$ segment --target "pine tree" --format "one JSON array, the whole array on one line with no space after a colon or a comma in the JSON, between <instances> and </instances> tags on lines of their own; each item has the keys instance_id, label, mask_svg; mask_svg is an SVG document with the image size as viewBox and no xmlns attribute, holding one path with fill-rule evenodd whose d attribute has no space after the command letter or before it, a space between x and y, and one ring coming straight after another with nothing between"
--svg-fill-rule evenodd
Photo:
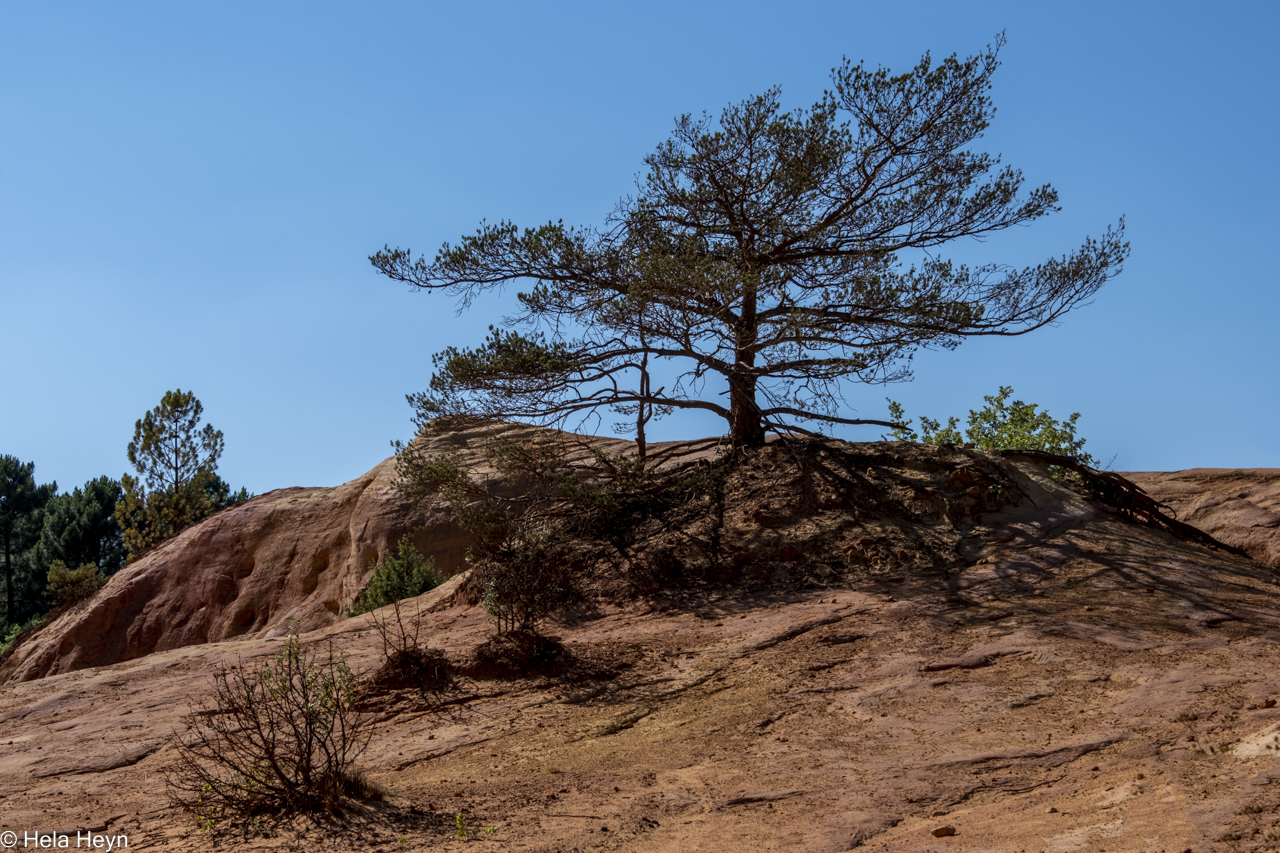
<instances>
[{"instance_id":1,"label":"pine tree","mask_svg":"<svg viewBox=\"0 0 1280 853\"><path fill-rule=\"evenodd\" d=\"M19 562L38 538L41 527L43 508L57 491L56 483L37 486L34 477L34 463L24 463L10 455L0 456L0 549L3 549L5 625L19 624L26 616L23 611L30 608L30 603L20 602L15 587L15 577L23 564Z\"/></svg>"},{"instance_id":2,"label":"pine tree","mask_svg":"<svg viewBox=\"0 0 1280 853\"><path fill-rule=\"evenodd\" d=\"M1058 194L1047 184L1022 195L1022 173L969 146L981 137L995 111L988 94L1003 36L983 55L933 64L929 55L904 75L846 62L832 73L834 87L808 110L784 111L776 88L725 109L718 119L683 115L672 137L647 156L636 196L624 198L602 228L571 228L558 221L523 231L511 222L486 223L455 245L445 244L432 261L389 246L369 259L382 274L420 288L453 294L465 309L478 295L528 281L515 313L476 348L449 348L437 354L429 391L410 396L419 423L449 413L553 425L593 419L602 410L635 417L635 428L676 409L709 411L725 419L734 446L758 446L769 429L813 432L838 424L895 424L846 416L845 382L883 383L910 379L912 353L927 348L952 349L968 337L1021 335L1052 323L1092 298L1129 255L1122 222L1070 254L1019 270L994 261L969 268L941 257L939 247L962 238L981 238L1032 222L1058 210ZM727 400L706 380L719 378Z\"/></svg>"},{"instance_id":3,"label":"pine tree","mask_svg":"<svg viewBox=\"0 0 1280 853\"><path fill-rule=\"evenodd\" d=\"M228 487L216 474L218 460L224 448L223 434L208 424L200 426L203 406L193 393L177 390L165 393L160 404L135 423L134 437L128 446L128 458L139 474L139 479L125 473L122 478L123 495L116 507L116 518L123 531L123 540L130 560L228 504Z\"/></svg>"}]
</instances>

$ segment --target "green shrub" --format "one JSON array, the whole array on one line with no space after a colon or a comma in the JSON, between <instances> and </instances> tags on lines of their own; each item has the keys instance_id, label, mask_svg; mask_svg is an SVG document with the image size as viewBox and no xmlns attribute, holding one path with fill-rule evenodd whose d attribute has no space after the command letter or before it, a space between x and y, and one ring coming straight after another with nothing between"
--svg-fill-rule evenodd
<instances>
[{"instance_id":1,"label":"green shrub","mask_svg":"<svg viewBox=\"0 0 1280 853\"><path fill-rule=\"evenodd\" d=\"M39 625L48 617L46 613L30 617L26 622L10 626L2 639L0 639L0 655L7 653L14 645L21 634L26 631Z\"/></svg>"},{"instance_id":2,"label":"green shrub","mask_svg":"<svg viewBox=\"0 0 1280 853\"><path fill-rule=\"evenodd\" d=\"M582 597L577 578L579 567L565 544L533 524L516 524L511 549L473 563L471 583L480 596L481 604L500 634L515 631L535 632L543 620Z\"/></svg>"},{"instance_id":3,"label":"green shrub","mask_svg":"<svg viewBox=\"0 0 1280 853\"><path fill-rule=\"evenodd\" d=\"M73 603L90 597L106 584L107 580L95 563L86 563L75 569L69 569L62 560L54 560L50 565L47 575L46 597L56 605Z\"/></svg>"},{"instance_id":4,"label":"green shrub","mask_svg":"<svg viewBox=\"0 0 1280 853\"><path fill-rule=\"evenodd\" d=\"M909 441L935 445L971 443L982 450L1034 450L1068 457L1090 467L1097 466L1096 460L1083 449L1085 439L1076 437L1076 425L1081 413L1074 413L1065 421L1054 420L1047 411L1037 411L1038 406L1020 401L1007 402L1013 391L1012 387L1002 385L997 396L984 396L987 406L979 411L970 410L967 429L962 437L958 429L958 418L950 417L946 425L927 417L920 418L921 433L915 432L901 405L889 399L890 417L904 425L883 438L890 440ZM1055 476L1062 476L1062 471L1055 471Z\"/></svg>"},{"instance_id":5,"label":"green shrub","mask_svg":"<svg viewBox=\"0 0 1280 853\"><path fill-rule=\"evenodd\" d=\"M424 556L415 548L409 536L405 535L399 540L397 554L386 553L375 570L366 588L357 598L349 610L351 616L363 614L403 599L417 596L438 586L444 580L431 559Z\"/></svg>"}]
</instances>

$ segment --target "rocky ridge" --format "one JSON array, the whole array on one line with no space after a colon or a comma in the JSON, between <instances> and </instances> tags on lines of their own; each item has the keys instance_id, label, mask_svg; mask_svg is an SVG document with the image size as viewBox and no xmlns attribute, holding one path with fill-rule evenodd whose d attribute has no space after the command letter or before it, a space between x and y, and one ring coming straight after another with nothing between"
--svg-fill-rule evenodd
<instances>
[{"instance_id":1,"label":"rocky ridge","mask_svg":"<svg viewBox=\"0 0 1280 853\"><path fill-rule=\"evenodd\" d=\"M1139 472L1123 474L1155 498L1170 507L1179 519L1203 530L1224 543L1243 549L1256 561L1280 569L1280 469L1214 469L1198 468L1174 472Z\"/></svg>"},{"instance_id":2,"label":"rocky ridge","mask_svg":"<svg viewBox=\"0 0 1280 853\"><path fill-rule=\"evenodd\" d=\"M366 584L378 560L406 534L448 576L464 569L465 539L442 506L423 518L415 517L394 490L395 460L393 456L360 477L334 488L280 488L223 511L166 542L116 574L94 598L56 615L27 637L0 664L0 681L23 680L130 660L159 651L238 638L281 636L293 623L304 632L335 624ZM492 479L478 448L496 426L483 425L421 439L431 450L456 450ZM585 438L578 455L588 456L590 447L627 447L627 442Z\"/></svg>"}]
</instances>

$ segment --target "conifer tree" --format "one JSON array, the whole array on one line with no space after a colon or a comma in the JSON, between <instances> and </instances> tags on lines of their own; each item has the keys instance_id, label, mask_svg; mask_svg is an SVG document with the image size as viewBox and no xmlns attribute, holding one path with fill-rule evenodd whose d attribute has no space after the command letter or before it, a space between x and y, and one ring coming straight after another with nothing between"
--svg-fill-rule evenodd
<instances>
[{"instance_id":1,"label":"conifer tree","mask_svg":"<svg viewBox=\"0 0 1280 853\"><path fill-rule=\"evenodd\" d=\"M136 422L134 437L128 446L128 457L140 478L125 474L122 478L123 496L116 506L116 516L130 560L209 515L227 503L225 484L216 474L218 460L224 448L223 434L208 423L200 427L203 406L193 393L177 390L165 393L160 404Z\"/></svg>"},{"instance_id":2,"label":"conifer tree","mask_svg":"<svg viewBox=\"0 0 1280 853\"><path fill-rule=\"evenodd\" d=\"M15 592L15 575L18 569L18 561L33 544L39 535L42 509L56 492L56 482L37 486L34 477L34 462L24 463L12 455L2 455L0 459L0 548L3 552L5 624L12 625L20 623L25 618L20 612L20 603Z\"/></svg>"},{"instance_id":3,"label":"conifer tree","mask_svg":"<svg viewBox=\"0 0 1280 853\"><path fill-rule=\"evenodd\" d=\"M572 228L558 221L523 231L511 222L483 223L476 233L439 249L433 260L390 246L369 258L381 274L423 289L452 293L463 308L484 293L524 281L515 313L475 348L449 348L437 354L429 391L409 396L420 422L448 413L557 425L606 411L632 416L639 432L649 418L678 410L706 410L723 417L734 446L760 446L768 429L817 432L836 424L896 424L847 416L846 382L881 383L910 379L913 352L930 348L952 349L968 337L1021 335L1052 323L1092 298L1128 257L1122 222L1070 253L1021 270L995 261L967 267L940 256L940 247L962 238L982 238L1032 222L1058 210L1058 194L1048 184L1022 194L1023 175L972 147L995 113L989 94L1003 35L982 55L933 63L927 53L915 68L900 75L846 61L832 72L833 87L808 110L784 111L776 88L725 109L718 119L685 115L677 119L673 136L647 156L636 194L623 199L603 227Z\"/></svg>"}]
</instances>

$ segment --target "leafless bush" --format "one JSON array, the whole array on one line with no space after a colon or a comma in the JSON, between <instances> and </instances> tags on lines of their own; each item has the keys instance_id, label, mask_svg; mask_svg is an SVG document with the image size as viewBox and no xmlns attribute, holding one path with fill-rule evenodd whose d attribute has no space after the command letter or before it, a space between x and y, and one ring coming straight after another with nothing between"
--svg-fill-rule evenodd
<instances>
[{"instance_id":1,"label":"leafless bush","mask_svg":"<svg viewBox=\"0 0 1280 853\"><path fill-rule=\"evenodd\" d=\"M354 763L371 737L370 718L353 710L353 676L341 650L303 647L297 635L291 634L283 650L258 668L224 667L214 675L215 697L197 712L195 725L184 735L176 735L177 766L168 773L169 798L174 805L197 816L203 826L211 825L217 819L280 811L340 811L344 798L377 799L378 790L354 770Z\"/></svg>"},{"instance_id":2,"label":"leafless bush","mask_svg":"<svg viewBox=\"0 0 1280 853\"><path fill-rule=\"evenodd\" d=\"M368 613L369 622L381 638L383 650L383 663L371 680L374 685L386 689L417 688L429 704L442 704L456 689L456 678L448 659L440 650L422 646L419 641L421 621L416 602L414 618L407 625L400 601L395 601L389 614Z\"/></svg>"}]
</instances>

